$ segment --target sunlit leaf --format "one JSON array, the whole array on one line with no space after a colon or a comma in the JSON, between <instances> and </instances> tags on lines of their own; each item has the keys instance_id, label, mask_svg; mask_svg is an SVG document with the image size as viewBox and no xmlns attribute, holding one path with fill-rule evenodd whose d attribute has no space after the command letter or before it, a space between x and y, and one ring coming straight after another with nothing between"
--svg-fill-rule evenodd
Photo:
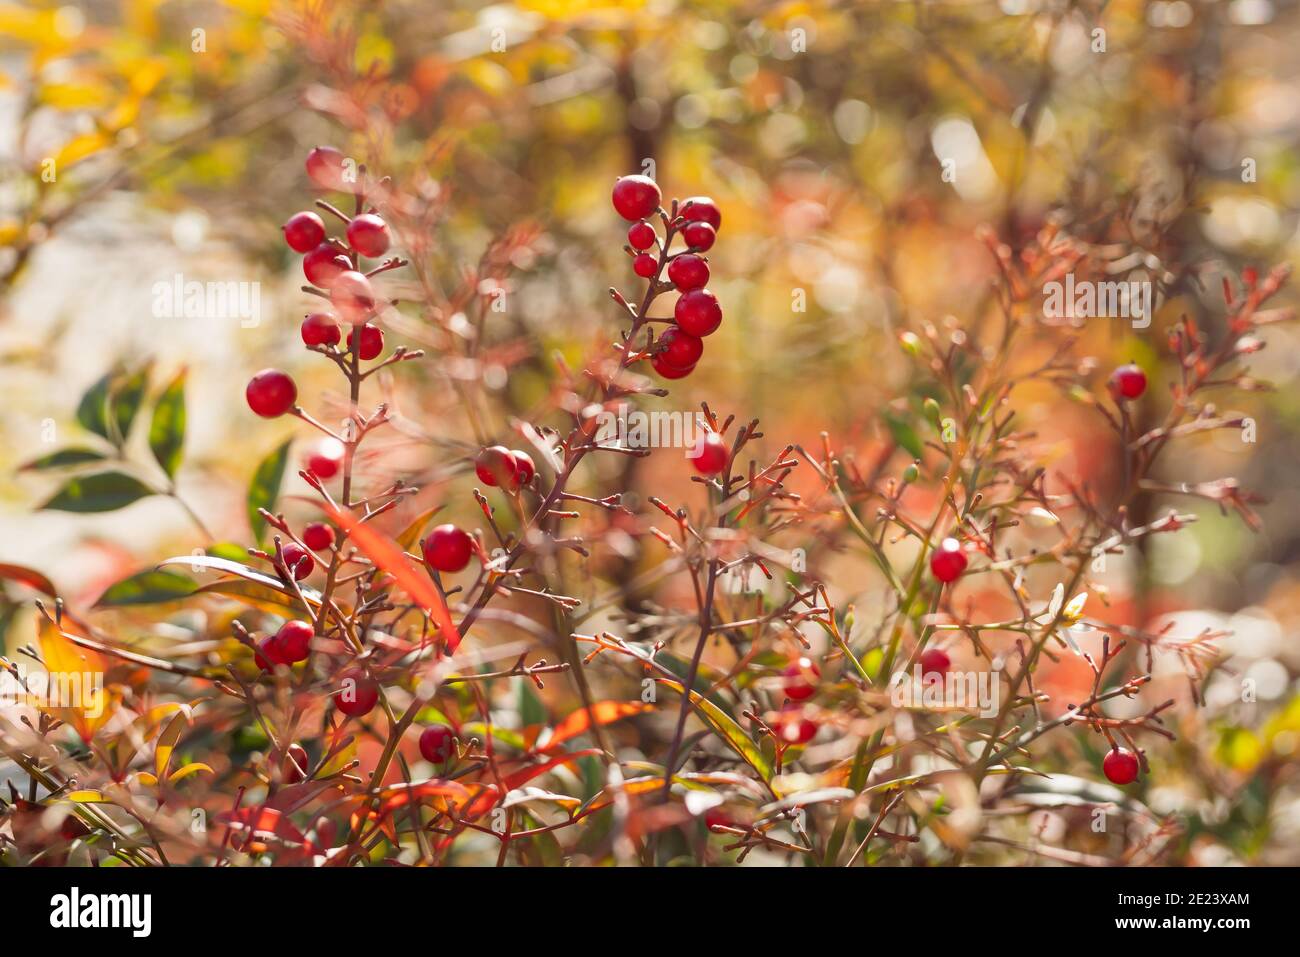
<instances>
[{"instance_id":1,"label":"sunlit leaf","mask_svg":"<svg viewBox=\"0 0 1300 957\"><path fill-rule=\"evenodd\" d=\"M156 460L168 476L174 477L181 461L186 429L186 409L184 393L186 374L183 369L164 390L154 407L148 438L150 447Z\"/></svg>"},{"instance_id":2,"label":"sunlit leaf","mask_svg":"<svg viewBox=\"0 0 1300 957\"><path fill-rule=\"evenodd\" d=\"M0 579L11 580L40 592L53 598L57 596L57 592L48 578L39 572L19 565L0 563Z\"/></svg>"},{"instance_id":3,"label":"sunlit leaf","mask_svg":"<svg viewBox=\"0 0 1300 957\"><path fill-rule=\"evenodd\" d=\"M700 717L721 736L724 741L766 781L770 781L773 773L770 765L757 745L733 719L707 699L692 691L690 695L691 702ZM679 682L661 678L655 680L681 694L686 691Z\"/></svg>"},{"instance_id":4,"label":"sunlit leaf","mask_svg":"<svg viewBox=\"0 0 1300 957\"><path fill-rule=\"evenodd\" d=\"M549 753L565 742L590 730L593 715L597 724L604 725L635 715L655 710L656 705L639 702L602 701L593 703L590 715L586 707L580 707L571 713L554 729L544 745L538 748L539 753Z\"/></svg>"},{"instance_id":5,"label":"sunlit leaf","mask_svg":"<svg viewBox=\"0 0 1300 957\"><path fill-rule=\"evenodd\" d=\"M278 498L292 440L286 440L259 463L251 480L246 499L248 518L252 531L260 544L265 527L265 523L259 514L259 509L273 511Z\"/></svg>"},{"instance_id":6,"label":"sunlit leaf","mask_svg":"<svg viewBox=\"0 0 1300 957\"><path fill-rule=\"evenodd\" d=\"M108 587L95 603L98 607L150 604L173 601L189 596L197 589L196 583L182 575L160 570L147 570L128 577Z\"/></svg>"},{"instance_id":7,"label":"sunlit leaf","mask_svg":"<svg viewBox=\"0 0 1300 957\"><path fill-rule=\"evenodd\" d=\"M109 396L110 422L121 442L125 442L129 436L131 428L142 404L148 383L149 366L146 365L123 378L115 381L111 386Z\"/></svg>"}]
</instances>

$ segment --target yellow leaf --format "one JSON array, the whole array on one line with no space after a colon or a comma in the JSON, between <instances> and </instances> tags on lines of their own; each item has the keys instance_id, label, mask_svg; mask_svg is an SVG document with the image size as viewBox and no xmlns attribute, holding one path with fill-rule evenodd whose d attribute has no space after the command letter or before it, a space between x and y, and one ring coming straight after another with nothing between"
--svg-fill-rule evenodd
<instances>
[{"instance_id":1,"label":"yellow leaf","mask_svg":"<svg viewBox=\"0 0 1300 957\"><path fill-rule=\"evenodd\" d=\"M167 770L176 744L188 721L188 717L183 711L175 715L164 729L158 740L155 750L155 770L159 779L166 777Z\"/></svg>"},{"instance_id":2,"label":"yellow leaf","mask_svg":"<svg viewBox=\"0 0 1300 957\"><path fill-rule=\"evenodd\" d=\"M97 731L111 717L116 698L102 686L107 664L99 653L76 645L62 633L57 625L42 617L40 621L39 632L42 658L47 670L47 683L42 710L71 725L85 742L89 742ZM70 628L74 627L65 615L64 623Z\"/></svg>"},{"instance_id":3,"label":"yellow leaf","mask_svg":"<svg viewBox=\"0 0 1300 957\"><path fill-rule=\"evenodd\" d=\"M75 790L63 796L68 800L75 803L113 803L99 791L91 789Z\"/></svg>"},{"instance_id":4,"label":"yellow leaf","mask_svg":"<svg viewBox=\"0 0 1300 957\"><path fill-rule=\"evenodd\" d=\"M211 767L206 764L200 762L196 762L187 765L172 773L169 779L169 783L174 784L195 773L204 772L211 774L215 773Z\"/></svg>"},{"instance_id":5,"label":"yellow leaf","mask_svg":"<svg viewBox=\"0 0 1300 957\"><path fill-rule=\"evenodd\" d=\"M97 131L75 137L63 146L55 157L56 169L60 171L91 155L104 149L110 144L110 140L104 133Z\"/></svg>"}]
</instances>

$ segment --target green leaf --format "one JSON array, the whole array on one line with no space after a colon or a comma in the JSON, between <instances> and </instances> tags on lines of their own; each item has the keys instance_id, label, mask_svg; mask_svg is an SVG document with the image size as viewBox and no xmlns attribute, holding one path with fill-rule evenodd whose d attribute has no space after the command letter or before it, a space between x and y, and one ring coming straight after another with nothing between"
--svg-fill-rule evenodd
<instances>
[{"instance_id":1,"label":"green leaf","mask_svg":"<svg viewBox=\"0 0 1300 957\"><path fill-rule=\"evenodd\" d=\"M516 680L518 692L518 708L522 725L526 727L531 725L546 724L548 720L547 710L536 692L534 683L528 678L521 677Z\"/></svg>"},{"instance_id":2,"label":"green leaf","mask_svg":"<svg viewBox=\"0 0 1300 957\"><path fill-rule=\"evenodd\" d=\"M50 500L40 507L44 509L77 512L103 512L112 511L129 505L140 499L157 493L135 478L119 472L103 472L71 479Z\"/></svg>"},{"instance_id":3,"label":"green leaf","mask_svg":"<svg viewBox=\"0 0 1300 957\"><path fill-rule=\"evenodd\" d=\"M888 411L882 414L895 442L915 458L923 458L924 448L923 443L911 425L903 418Z\"/></svg>"},{"instance_id":4,"label":"green leaf","mask_svg":"<svg viewBox=\"0 0 1300 957\"><path fill-rule=\"evenodd\" d=\"M92 462L104 461L105 455L93 449L74 447L59 450L33 460L20 467L19 471L31 471L51 469L80 465Z\"/></svg>"},{"instance_id":5,"label":"green leaf","mask_svg":"<svg viewBox=\"0 0 1300 957\"><path fill-rule=\"evenodd\" d=\"M146 365L133 373L113 384L109 397L109 405L112 415L112 424L116 429L119 445L125 443L135 418L141 406L148 383L149 366Z\"/></svg>"},{"instance_id":6,"label":"green leaf","mask_svg":"<svg viewBox=\"0 0 1300 957\"><path fill-rule=\"evenodd\" d=\"M133 575L110 586L95 603L96 607L152 604L178 600L192 594L196 589L196 583L184 576L173 572L157 570L148 570Z\"/></svg>"},{"instance_id":7,"label":"green leaf","mask_svg":"<svg viewBox=\"0 0 1300 957\"><path fill-rule=\"evenodd\" d=\"M757 772L764 781L771 781L773 774L772 768L760 749L744 730L728 715L707 699L692 691L687 692L698 715L744 760ZM681 683L668 679L659 678L655 680L681 694L686 690Z\"/></svg>"},{"instance_id":8,"label":"green leaf","mask_svg":"<svg viewBox=\"0 0 1300 957\"><path fill-rule=\"evenodd\" d=\"M279 494L292 439L284 442L259 463L252 480L247 495L247 509L250 526L258 542L262 541L264 522L258 513L259 507L272 511Z\"/></svg>"},{"instance_id":9,"label":"green leaf","mask_svg":"<svg viewBox=\"0 0 1300 957\"><path fill-rule=\"evenodd\" d=\"M155 405L149 431L149 444L155 458L170 478L174 477L181 461L186 427L186 408L184 394L186 373L183 369L165 389Z\"/></svg>"},{"instance_id":10,"label":"green leaf","mask_svg":"<svg viewBox=\"0 0 1300 957\"><path fill-rule=\"evenodd\" d=\"M109 371L85 392L80 400L76 413L77 421L86 429L105 438L109 438L108 415L108 397L110 385L117 374L116 371Z\"/></svg>"}]
</instances>

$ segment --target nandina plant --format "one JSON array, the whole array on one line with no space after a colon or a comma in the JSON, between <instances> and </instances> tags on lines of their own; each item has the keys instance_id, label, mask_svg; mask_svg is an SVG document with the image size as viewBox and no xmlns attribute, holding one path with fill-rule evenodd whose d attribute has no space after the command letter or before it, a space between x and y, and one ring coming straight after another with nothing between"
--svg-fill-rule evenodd
<instances>
[{"instance_id":1,"label":"nandina plant","mask_svg":"<svg viewBox=\"0 0 1300 957\"><path fill-rule=\"evenodd\" d=\"M1187 318L1173 328L1166 347L1178 374L1169 382L1136 364L1100 370L1060 333L1046 362L1028 371L1015 359L1024 340L1041 336L1027 307L1032 291L1067 269L1088 269L1083 244L1049 230L1017 251L985 235L1002 275L993 334L923 323L900 334L898 360L913 362L920 405L891 420L893 441L870 474L826 436L819 449L766 439L757 421L700 407L701 432L685 452L612 439L602 424L620 409L672 396L671 385L711 360L704 340L724 322L707 253L726 241L722 210L708 197L665 200L653 179L626 175L612 187L633 277L610 291L617 335L577 373L560 368L547 409L477 427L483 441L445 453L450 479L362 481L358 464L376 436L398 425L374 378L425 356L391 341L385 323L403 307L385 285L410 263L389 251L427 244L406 197L328 147L307 156L306 176L328 195L282 227L319 304L300 324L302 345L336 369L349 400L345 421L333 428L285 370L262 369L245 386L247 426L290 415L311 439L298 472L313 500L278 501L287 444L258 466L249 498L253 539L166 559L109 589L95 610L68 607L40 572L4 565L4 576L43 594L40 648L25 649L51 676L93 675L102 680L85 697L53 696L15 662L3 663L33 711L0 727L5 752L28 777L5 801L4 858L20 863L253 864L733 862L755 853L814 865L964 861L1007 839L1004 821L1032 813L1037 783L1064 749L1086 755L1092 779L1058 777L1074 800L1122 816L1129 859L1158 860L1172 825L1126 803L1156 775L1171 702L1143 700L1157 656L1178 662L1194 690L1214 657L1215 634L1156 634L1106 621L1104 590L1089 580L1112 558L1156 535L1174 535L1195 516L1175 511L1134 524L1133 503L1149 491L1202 497L1254 521L1249 495L1230 479L1181 487L1159 477L1161 452L1189 433L1241 427L1204 401L1207 389L1250 385L1237 363L1259 347L1256 330L1290 315L1266 308L1286 277L1283 269L1225 282L1226 333L1215 342ZM46 507L114 508L155 493L186 503L174 480L184 435L183 377L170 383L152 409L148 445L167 482L135 477L125 445L147 389L139 374L112 373L85 399L79 420L123 466L71 481ZM1118 481L1104 493L1049 477L1043 449L1017 427L1016 391L1027 382L1050 383L1103 419L1116 435ZM97 621L104 610L167 602L209 611L218 634L196 647L141 646ZM618 594L585 601L565 589L578 569L630 536L656 554L652 569ZM677 454L689 481L639 502L598 482L600 460ZM1074 657L1092 674L1081 700L1057 701L1035 681L1046 664ZM879 573L870 584L828 582L813 570L855 540ZM502 724L499 705L513 696L519 721ZM687 604L662 604L674 584Z\"/></svg>"}]
</instances>

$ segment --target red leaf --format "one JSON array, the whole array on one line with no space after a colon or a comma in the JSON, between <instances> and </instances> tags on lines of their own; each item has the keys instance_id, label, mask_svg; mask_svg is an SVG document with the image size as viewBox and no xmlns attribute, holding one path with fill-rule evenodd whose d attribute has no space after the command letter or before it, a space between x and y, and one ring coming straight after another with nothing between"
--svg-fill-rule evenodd
<instances>
[{"instance_id":1,"label":"red leaf","mask_svg":"<svg viewBox=\"0 0 1300 957\"><path fill-rule=\"evenodd\" d=\"M641 702L622 702L609 700L592 704L591 715L586 708L581 708L569 715L556 727L544 746L538 749L539 753L549 753L564 742L589 730L593 713L597 724L603 725L654 709L654 705Z\"/></svg>"}]
</instances>

